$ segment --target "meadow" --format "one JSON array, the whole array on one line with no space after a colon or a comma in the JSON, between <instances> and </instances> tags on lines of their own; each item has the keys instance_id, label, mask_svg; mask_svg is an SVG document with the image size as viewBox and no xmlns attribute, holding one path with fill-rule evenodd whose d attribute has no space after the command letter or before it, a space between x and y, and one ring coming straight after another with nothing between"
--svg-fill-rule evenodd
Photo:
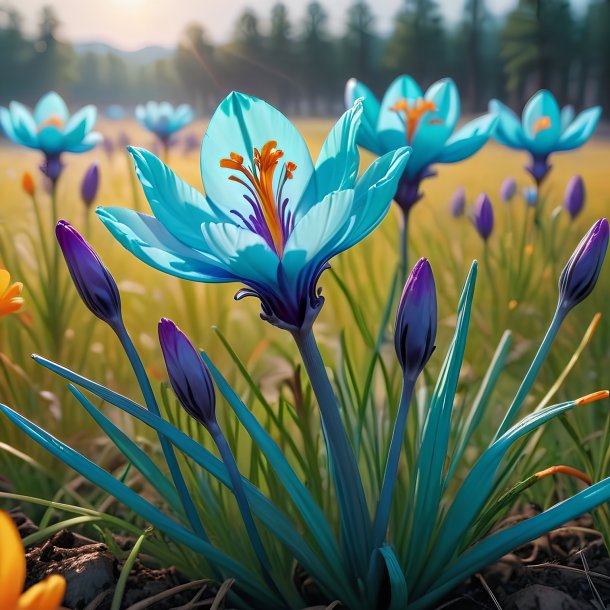
<instances>
[{"instance_id":1,"label":"meadow","mask_svg":"<svg viewBox=\"0 0 610 610\"><path fill-rule=\"evenodd\" d=\"M525 155L489 142L480 153L463 162L437 167L440 176L424 181L425 196L414 208L410 218L409 269L421 256L428 258L436 277L439 313L438 349L427 366L421 392L436 379L456 324L456 307L473 259L480 261L471 325L455 401L456 416L466 415L506 330L512 331L512 342L497 386L464 458L471 464L499 424L545 332L557 301L557 278L587 228L610 209L609 140L599 135L577 150L554 155L552 171L534 208L526 203L521 192L532 183L524 169ZM85 154L69 155L58 186L57 213L84 234L113 274L121 291L124 318L168 419L204 445L212 446L167 396L167 377L155 330L160 317L171 317L210 358L289 456L291 463L301 464L285 435L296 433L306 466L318 463L321 443L319 424L310 418L311 396L300 369L298 354L286 333L258 320L260 305L254 298L235 303L236 286L189 283L157 272L124 251L94 215L94 205L131 207L149 213L148 205L135 175L131 158L119 147L109 154L99 146ZM129 480L124 459L109 443L66 388L64 380L39 366L29 355L38 353L137 401L141 392L112 331L89 314L77 297L62 260L54 286L42 280L41 238L30 196L22 189L23 172L32 172L49 252L55 252L52 210L38 173L39 153L3 143L0 147L0 252L2 265L24 286L25 309L0 321L0 402L10 406L123 479ZM371 443L386 442L394 412L386 394L396 391L397 379L389 321L394 319L397 296L398 239L401 217L393 208L379 228L359 245L335 258L320 280L326 305L315 325L321 350L345 401L365 405L359 433ZM570 314L524 406L522 415L542 405L575 399L610 385L610 319L606 314L610 277L606 266L591 297ZM543 468L566 463L586 472L595 482L610 475L608 404L603 403L563 415L516 450L503 483L507 488ZM2 418L0 422L0 461L6 482L5 500L21 496L71 503L84 499L97 510L112 512L113 500L84 484L82 479ZM261 457L241 432L224 402L217 408L242 472L265 479L265 488L276 501L280 494L260 464ZM517 507L531 501L545 507L583 487L579 482L559 477L528 488L516 500ZM169 152L169 167L192 185L201 190L198 150L184 151L181 139ZM115 142L124 133L133 146L154 147L151 136L133 121L100 121L96 129ZM152 432L145 426L97 401L105 414L152 455L159 455ZM495 212L495 227L486 247L469 218L478 194L488 194ZM587 193L584 211L573 222L561 207L568 178L582 174ZM315 158L333 122L325 120L295 120ZM100 189L92 209L86 209L80 197L80 185L85 171L94 159L100 166ZM34 306L36 298L56 302L58 335ZM450 215L450 201L458 186L466 189L466 214L456 219ZM364 448L364 459L372 490L381 478L381 453L371 459ZM500 200L500 183L509 176L517 179L517 193L509 204ZM411 448L418 442L417 409L412 409L406 442ZM324 507L332 504L321 481L307 481ZM604 510L596 511L597 526L610 541L610 524ZM172 554L161 559L187 569L193 557ZM42 506L31 506L32 515L47 526L52 514ZM147 497L155 497L149 486L136 477L129 483ZM186 130L201 139L207 124L198 120ZM373 155L362 150L360 172L374 160ZM388 368L379 370L371 360L371 347ZM293 421L291 402L308 423ZM233 541L235 553L252 553ZM455 481L462 481L465 470L457 469ZM451 446L457 443L457 427L452 432Z\"/></svg>"}]
</instances>

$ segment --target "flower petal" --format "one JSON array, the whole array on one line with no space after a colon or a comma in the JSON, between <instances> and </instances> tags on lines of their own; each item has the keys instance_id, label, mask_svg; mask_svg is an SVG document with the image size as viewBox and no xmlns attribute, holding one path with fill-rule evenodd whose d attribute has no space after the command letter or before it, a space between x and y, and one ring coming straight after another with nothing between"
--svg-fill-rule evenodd
<instances>
[{"instance_id":1,"label":"flower petal","mask_svg":"<svg viewBox=\"0 0 610 610\"><path fill-rule=\"evenodd\" d=\"M352 189L357 177L360 158L357 145L357 135L361 122L363 108L362 101L357 101L350 109L346 111L333 127L326 139L317 160L315 170L315 176L318 198L322 198L332 191ZM297 218L307 212L308 208L296 210Z\"/></svg>"},{"instance_id":2,"label":"flower petal","mask_svg":"<svg viewBox=\"0 0 610 610\"><path fill-rule=\"evenodd\" d=\"M64 140L62 132L53 125L46 126L38 134L38 145L42 151L48 154L53 154L61 152L64 150L63 144Z\"/></svg>"},{"instance_id":3,"label":"flower petal","mask_svg":"<svg viewBox=\"0 0 610 610\"><path fill-rule=\"evenodd\" d=\"M65 149L66 152L80 153L90 150L103 140L102 134L98 132L89 132L84 138L81 142L71 145L66 146Z\"/></svg>"},{"instance_id":4,"label":"flower petal","mask_svg":"<svg viewBox=\"0 0 610 610\"><path fill-rule=\"evenodd\" d=\"M579 114L576 118L563 133L557 145L557 150L568 150L580 147L592 136L596 128L602 113L601 107L597 106L585 110Z\"/></svg>"},{"instance_id":5,"label":"flower petal","mask_svg":"<svg viewBox=\"0 0 610 610\"><path fill-rule=\"evenodd\" d=\"M97 111L96 107L92 105L88 105L76 112L68 121L63 131L65 140L67 145L75 144L79 144L93 128L95 124L97 116Z\"/></svg>"},{"instance_id":6,"label":"flower petal","mask_svg":"<svg viewBox=\"0 0 610 610\"><path fill-rule=\"evenodd\" d=\"M489 139L494 129L497 122L497 115L491 114L487 114L468 123L452 136L447 142L436 161L440 163L452 163L464 160L478 151Z\"/></svg>"},{"instance_id":7,"label":"flower petal","mask_svg":"<svg viewBox=\"0 0 610 610\"><path fill-rule=\"evenodd\" d=\"M524 108L522 118L523 129L526 136L530 140L529 148L531 152L540 154L551 153L561 134L561 113L555 97L548 90L540 90L527 103Z\"/></svg>"},{"instance_id":8,"label":"flower petal","mask_svg":"<svg viewBox=\"0 0 610 610\"><path fill-rule=\"evenodd\" d=\"M448 78L444 78L432 84L426 92L425 99L431 101L435 104L436 110L426 114L420 125L420 128L425 125L437 124L444 127L444 131L447 138L452 133L456 125L460 115L461 107L459 93L457 87L452 79ZM431 123L431 118L435 121L441 121L438 123ZM416 142L418 129L415 134L414 143Z\"/></svg>"},{"instance_id":9,"label":"flower petal","mask_svg":"<svg viewBox=\"0 0 610 610\"><path fill-rule=\"evenodd\" d=\"M26 575L26 566L24 548L17 528L8 513L0 510L0 539L1 543L0 562L0 608L11 609L15 607L24 586Z\"/></svg>"},{"instance_id":10,"label":"flower petal","mask_svg":"<svg viewBox=\"0 0 610 610\"><path fill-rule=\"evenodd\" d=\"M362 98L363 102L363 109L362 118L358 134L358 144L376 154L381 154L382 150L377 135L377 125L380 109L380 105L375 95L371 92L369 88L355 78L351 78L346 84L345 95L345 103L347 108L352 107L357 99Z\"/></svg>"},{"instance_id":11,"label":"flower petal","mask_svg":"<svg viewBox=\"0 0 610 610\"><path fill-rule=\"evenodd\" d=\"M264 238L253 232L230 223L202 223L201 230L208 249L229 273L249 283L271 286L277 286L277 271L279 260L276 253L269 247Z\"/></svg>"},{"instance_id":12,"label":"flower petal","mask_svg":"<svg viewBox=\"0 0 610 610\"><path fill-rule=\"evenodd\" d=\"M405 146L406 142L406 136L404 120L398 113L391 109L400 99L405 99L410 103L424 96L419 86L413 78L407 75L398 76L391 84L384 95L381 105L377 126L377 133L382 145L383 149L387 151L392 150Z\"/></svg>"},{"instance_id":13,"label":"flower petal","mask_svg":"<svg viewBox=\"0 0 610 610\"><path fill-rule=\"evenodd\" d=\"M43 96L38 102L34 110L34 119L37 125L39 126L50 118L56 117L64 123L68 120L69 112L66 104L62 98L56 92L52 91Z\"/></svg>"},{"instance_id":14,"label":"flower petal","mask_svg":"<svg viewBox=\"0 0 610 610\"><path fill-rule=\"evenodd\" d=\"M525 136L520 119L510 108L498 100L493 98L489 103L489 112L498 116L498 121L495 126L494 137L497 141L505 146L516 149L522 149L525 145Z\"/></svg>"},{"instance_id":15,"label":"flower petal","mask_svg":"<svg viewBox=\"0 0 610 610\"><path fill-rule=\"evenodd\" d=\"M242 185L228 179L232 174L231 170L219 168L220 161L234 152L244 157L244 164L253 164L253 148L261 149L264 144L270 141L276 141L278 149L284 152L283 162L293 162L297 166L292 179L287 182L284 188L284 194L289 200L288 208L293 211L299 206L299 202L305 194L315 201L315 184L312 179L314 168L308 149L301 135L291 122L280 112L262 100L233 91L220 105L211 119L202 143L201 160L201 173L205 191L207 196L228 212L235 209L247 217L251 212L251 206L244 198L248 193ZM274 182L276 186L280 178L280 171L276 171Z\"/></svg>"},{"instance_id":16,"label":"flower petal","mask_svg":"<svg viewBox=\"0 0 610 610\"><path fill-rule=\"evenodd\" d=\"M572 122L574 118L575 113L573 105L568 104L561 109L561 126L562 132L566 130Z\"/></svg>"},{"instance_id":17,"label":"flower petal","mask_svg":"<svg viewBox=\"0 0 610 610\"><path fill-rule=\"evenodd\" d=\"M107 208L98 208L97 213L99 217L115 238L129 251L148 265L175 276L194 281L205 282L225 282L234 281L234 277L226 272L225 267L205 251L192 249L178 240L164 228L162 224L152 216L141 214L125 208L109 207Z\"/></svg>"},{"instance_id":18,"label":"flower petal","mask_svg":"<svg viewBox=\"0 0 610 610\"><path fill-rule=\"evenodd\" d=\"M37 127L34 119L28 108L18 102L11 102L9 106L13 131L22 145L35 148L37 145Z\"/></svg>"},{"instance_id":19,"label":"flower petal","mask_svg":"<svg viewBox=\"0 0 610 610\"><path fill-rule=\"evenodd\" d=\"M175 238L195 249L203 247L203 240L200 227L203 222L230 222L234 219L226 215L224 211L208 201L201 193L181 179L155 155L144 149L129 146L128 150L134 160L137 175L154 215Z\"/></svg>"},{"instance_id":20,"label":"flower petal","mask_svg":"<svg viewBox=\"0 0 610 610\"><path fill-rule=\"evenodd\" d=\"M44 580L34 585L21 596L14 610L57 610L65 597L66 582L64 577L57 575L51 575Z\"/></svg>"}]
</instances>

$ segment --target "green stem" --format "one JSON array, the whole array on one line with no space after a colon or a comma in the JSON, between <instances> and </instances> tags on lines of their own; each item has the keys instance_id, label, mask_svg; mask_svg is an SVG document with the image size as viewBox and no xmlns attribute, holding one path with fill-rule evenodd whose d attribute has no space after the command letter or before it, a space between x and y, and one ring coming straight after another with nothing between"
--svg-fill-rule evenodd
<instances>
[{"instance_id":1,"label":"green stem","mask_svg":"<svg viewBox=\"0 0 610 610\"><path fill-rule=\"evenodd\" d=\"M366 579L371 548L370 543L371 525L363 487L357 461L341 418L336 398L328 376L312 330L308 329L302 333L292 333L300 353L319 405L323 432L332 475L334 480L340 515L343 541L348 560L355 578Z\"/></svg>"},{"instance_id":2,"label":"green stem","mask_svg":"<svg viewBox=\"0 0 610 610\"><path fill-rule=\"evenodd\" d=\"M533 385L544 361L567 313L562 307L558 307L556 310L550 325L540 346L502 422L492 442L493 443L509 429Z\"/></svg>"},{"instance_id":3,"label":"green stem","mask_svg":"<svg viewBox=\"0 0 610 610\"><path fill-rule=\"evenodd\" d=\"M408 240L409 210L402 210L402 223L400 229L400 276L403 285L406 281L408 276Z\"/></svg>"},{"instance_id":4,"label":"green stem","mask_svg":"<svg viewBox=\"0 0 610 610\"><path fill-rule=\"evenodd\" d=\"M373 548L381 547L385 537L388 525L393 492L395 487L401 452L410 404L414 388L415 379L404 378L401 396L387 459L382 486L374 520L372 539Z\"/></svg>"},{"instance_id":5,"label":"green stem","mask_svg":"<svg viewBox=\"0 0 610 610\"><path fill-rule=\"evenodd\" d=\"M209 539L204 529L181 472L174 448L166 437L159 433L159 439L164 456L188 520L194 532L205 541L209 543ZM143 364L133 342L122 321L113 328L125 351L135 374L147 407L155 415L160 417L160 411Z\"/></svg>"}]
</instances>

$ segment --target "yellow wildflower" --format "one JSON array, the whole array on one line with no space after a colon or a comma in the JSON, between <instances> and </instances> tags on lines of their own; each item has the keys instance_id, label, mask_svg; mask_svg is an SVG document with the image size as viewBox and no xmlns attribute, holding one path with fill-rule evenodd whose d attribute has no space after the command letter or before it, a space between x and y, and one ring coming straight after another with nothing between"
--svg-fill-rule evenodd
<instances>
[{"instance_id":1,"label":"yellow wildflower","mask_svg":"<svg viewBox=\"0 0 610 610\"><path fill-rule=\"evenodd\" d=\"M10 283L10 275L8 271L0 268L0 317L16 312L22 308L24 301L21 294L24 285L20 282Z\"/></svg>"}]
</instances>

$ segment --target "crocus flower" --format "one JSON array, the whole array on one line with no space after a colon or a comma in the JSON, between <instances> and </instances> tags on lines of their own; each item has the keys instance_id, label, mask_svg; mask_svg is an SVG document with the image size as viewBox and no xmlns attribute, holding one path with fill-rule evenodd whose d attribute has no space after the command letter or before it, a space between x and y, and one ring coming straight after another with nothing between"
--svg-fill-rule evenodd
<instances>
[{"instance_id":1,"label":"crocus flower","mask_svg":"<svg viewBox=\"0 0 610 610\"><path fill-rule=\"evenodd\" d=\"M235 297L257 296L262 304L262 317L277 326L299 332L310 328L324 301L317 289L318 280L331 258L362 240L379 224L386 214L409 155L409 149L402 148L387 154L373 163L361 178L357 179L359 159L356 137L362 114L362 104L358 103L341 117L329 135L314 166L304 140L289 120L271 106L259 99L233 92L223 101L211 120L202 144L201 168L206 197L180 179L154 155L142 149L130 149L139 179L155 216L150 216L120 207L98 209L100 218L116 238L132 253L151 266L181 278L203 282L240 282L248 286Z\"/></svg>"},{"instance_id":2,"label":"crocus flower","mask_svg":"<svg viewBox=\"0 0 610 610\"><path fill-rule=\"evenodd\" d=\"M40 168L52 182L56 182L62 170L61 154L66 152L79 153L87 151L94 147L102 138L101 134L92 131L96 120L96 107L88 104L70 117L65 101L56 93L51 91L41 98L32 112L22 104L15 101L11 102L8 108L0 107L0 123L7 136L17 144L42 151L46 157Z\"/></svg>"},{"instance_id":3,"label":"crocus flower","mask_svg":"<svg viewBox=\"0 0 610 610\"><path fill-rule=\"evenodd\" d=\"M159 322L158 329L159 339L170 382L179 401L188 414L207 428L212 424L216 423L215 406L215 393L211 375L200 354L188 338L176 325L173 321L164 318Z\"/></svg>"},{"instance_id":4,"label":"crocus flower","mask_svg":"<svg viewBox=\"0 0 610 610\"><path fill-rule=\"evenodd\" d=\"M17 282L11 283L10 273L4 269L0 269L0 317L2 317L18 311L23 307L24 300L21 296L23 285L21 282Z\"/></svg>"},{"instance_id":5,"label":"crocus flower","mask_svg":"<svg viewBox=\"0 0 610 610\"><path fill-rule=\"evenodd\" d=\"M89 208L93 203L97 195L99 184L99 166L97 162L93 162L86 171L81 186L81 197L86 207Z\"/></svg>"},{"instance_id":6,"label":"crocus flower","mask_svg":"<svg viewBox=\"0 0 610 610\"><path fill-rule=\"evenodd\" d=\"M83 302L93 314L114 328L121 323L121 304L118 288L112 276L95 251L76 229L63 219L56 224L56 236L74 284Z\"/></svg>"},{"instance_id":7,"label":"crocus flower","mask_svg":"<svg viewBox=\"0 0 610 610\"><path fill-rule=\"evenodd\" d=\"M607 249L609 237L609 228L607 218L602 218L596 222L582 239L567 263L559 278L559 305L566 312L589 296L596 284Z\"/></svg>"},{"instance_id":8,"label":"crocus flower","mask_svg":"<svg viewBox=\"0 0 610 610\"><path fill-rule=\"evenodd\" d=\"M26 579L26 562L23 544L17 528L8 513L0 510L0 609L5 610L56 610L63 600L66 586L66 581L61 575L52 575L23 592Z\"/></svg>"},{"instance_id":9,"label":"crocus flower","mask_svg":"<svg viewBox=\"0 0 610 610\"><path fill-rule=\"evenodd\" d=\"M567 185L564 197L564 208L569 214L573 221L580 213L584 207L586 194L584 183L580 175L575 175L570 180Z\"/></svg>"},{"instance_id":10,"label":"crocus flower","mask_svg":"<svg viewBox=\"0 0 610 610\"><path fill-rule=\"evenodd\" d=\"M194 118L194 113L191 107L187 104L183 104L175 108L172 104L165 102L158 103L153 101L150 101L144 105L138 105L135 110L135 114L138 121L144 128L153 133L165 144L169 143L170 137L192 122Z\"/></svg>"},{"instance_id":11,"label":"crocus flower","mask_svg":"<svg viewBox=\"0 0 610 610\"><path fill-rule=\"evenodd\" d=\"M405 376L413 381L419 376L434 351L437 328L437 298L434 278L431 267L427 259L421 258L413 268L404 287L397 311L395 326L395 347L398 359Z\"/></svg>"},{"instance_id":12,"label":"crocus flower","mask_svg":"<svg viewBox=\"0 0 610 610\"><path fill-rule=\"evenodd\" d=\"M462 187L458 187L454 193L451 199L450 204L450 210L453 217L457 218L463 215L465 209L466 199L465 189Z\"/></svg>"},{"instance_id":13,"label":"crocus flower","mask_svg":"<svg viewBox=\"0 0 610 610\"><path fill-rule=\"evenodd\" d=\"M345 94L346 104L350 107L357 98L363 98L364 111L362 125L358 134L358 143L373 153L380 155L404 146L411 146L413 150L411 158L399 183L394 198L406 215L421 197L420 184L426 178L436 174L432 168L436 164L462 161L477 152L488 140L492 132L496 118L490 114L475 119L453 134L460 116L460 100L457 88L453 80L447 78L437 81L424 94L417 83L409 76L404 75L396 78L387 90L381 103L365 85L353 78L348 81Z\"/></svg>"},{"instance_id":14,"label":"crocus flower","mask_svg":"<svg viewBox=\"0 0 610 610\"><path fill-rule=\"evenodd\" d=\"M500 190L500 196L503 202L508 203L512 200L516 192L517 186L515 179L511 177L507 177L502 183Z\"/></svg>"},{"instance_id":15,"label":"crocus flower","mask_svg":"<svg viewBox=\"0 0 610 610\"><path fill-rule=\"evenodd\" d=\"M601 107L597 106L584 110L575 119L573 109L570 105L560 109L554 95L545 89L534 94L524 107L521 120L512 110L498 100L490 100L489 111L497 113L499 118L493 135L497 141L508 147L529 152L532 161L526 168L539 186L550 171L549 157L552 153L570 150L580 147L592 136L601 115Z\"/></svg>"},{"instance_id":16,"label":"crocus flower","mask_svg":"<svg viewBox=\"0 0 610 610\"><path fill-rule=\"evenodd\" d=\"M487 241L492 232L494 223L494 215L492 205L487 195L482 192L477 199L473 214L473 222L476 229L484 241Z\"/></svg>"}]
</instances>

